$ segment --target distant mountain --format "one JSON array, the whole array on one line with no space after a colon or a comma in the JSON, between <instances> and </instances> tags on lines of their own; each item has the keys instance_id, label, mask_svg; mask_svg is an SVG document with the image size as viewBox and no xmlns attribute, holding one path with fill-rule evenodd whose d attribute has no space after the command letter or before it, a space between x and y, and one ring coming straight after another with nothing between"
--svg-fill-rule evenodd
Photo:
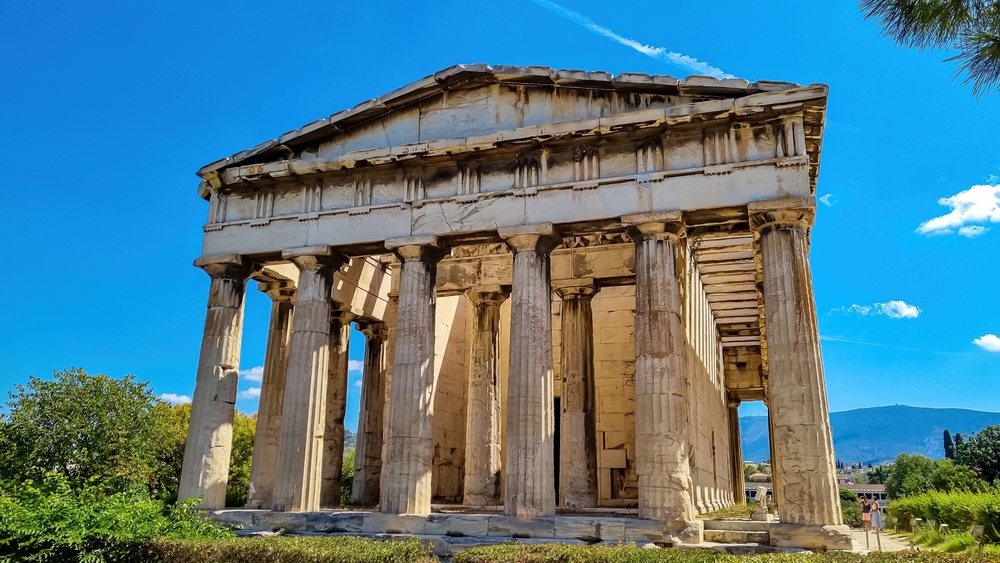
<instances>
[{"instance_id":1,"label":"distant mountain","mask_svg":"<svg viewBox=\"0 0 1000 563\"><path fill-rule=\"evenodd\" d=\"M345 428L344 445L344 449L355 449L357 442L357 437L356 433L350 430Z\"/></svg>"},{"instance_id":2,"label":"distant mountain","mask_svg":"<svg viewBox=\"0 0 1000 563\"><path fill-rule=\"evenodd\" d=\"M932 458L944 457L942 435L944 430L965 435L977 432L985 426L1000 424L1000 413L976 411L963 409L941 409L897 405L893 406L866 408L830 413L836 459L848 463L877 463L891 461L900 453L922 454ZM767 416L750 416L740 418L744 459L759 462L770 458L767 420Z\"/></svg>"}]
</instances>

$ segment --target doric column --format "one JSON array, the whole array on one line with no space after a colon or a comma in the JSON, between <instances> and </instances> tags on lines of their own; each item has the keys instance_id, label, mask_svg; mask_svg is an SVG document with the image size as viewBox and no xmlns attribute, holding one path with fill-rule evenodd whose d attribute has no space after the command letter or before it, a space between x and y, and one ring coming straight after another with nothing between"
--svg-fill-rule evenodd
<instances>
[{"instance_id":1,"label":"doric column","mask_svg":"<svg viewBox=\"0 0 1000 563\"><path fill-rule=\"evenodd\" d=\"M756 203L749 206L751 225L758 233L763 267L763 285L769 373L769 413L772 431L772 464L775 481L775 498L783 525L842 525L828 406L809 258L809 230L814 216L814 201L809 198Z\"/></svg>"},{"instance_id":2,"label":"doric column","mask_svg":"<svg viewBox=\"0 0 1000 563\"><path fill-rule=\"evenodd\" d=\"M211 276L210 292L196 379L189 429L178 492L179 500L203 497L200 507L207 509L220 509L224 507L232 443L232 426L235 409L246 280L252 272L252 264L235 255L199 257L194 264L203 269Z\"/></svg>"},{"instance_id":3,"label":"doric column","mask_svg":"<svg viewBox=\"0 0 1000 563\"><path fill-rule=\"evenodd\" d=\"M700 524L696 519L690 466L691 446L689 432L688 385L684 360L685 333L683 323L681 280L684 261L680 245L684 230L679 212L668 212L622 218L623 223L631 225L630 233L636 245L636 305L635 328L636 372L635 378L636 466L639 482L639 517L666 521L668 532L682 542L700 543L702 535Z\"/></svg>"},{"instance_id":4,"label":"doric column","mask_svg":"<svg viewBox=\"0 0 1000 563\"><path fill-rule=\"evenodd\" d=\"M281 255L299 268L296 300L290 344L278 461L278 472L272 511L317 511L320 506L320 497L329 359L329 345L331 324L332 288L334 275L338 268L347 262L347 258L327 246L285 250Z\"/></svg>"},{"instance_id":5,"label":"doric column","mask_svg":"<svg viewBox=\"0 0 1000 563\"><path fill-rule=\"evenodd\" d=\"M470 506L486 506L499 504L501 461L501 414L499 340L500 307L507 296L499 287L472 289L466 293L474 308L473 331L471 348L466 441L464 493L464 504Z\"/></svg>"},{"instance_id":6,"label":"doric column","mask_svg":"<svg viewBox=\"0 0 1000 563\"><path fill-rule=\"evenodd\" d=\"M381 454L382 468L379 480L379 503L381 503L382 493L386 488L389 426L391 406L393 363L395 356L395 347L397 332L397 324L399 299L398 292L390 292L384 318L384 322L386 329L386 336L382 374L384 388L382 425L382 449Z\"/></svg>"},{"instance_id":7,"label":"doric column","mask_svg":"<svg viewBox=\"0 0 1000 563\"><path fill-rule=\"evenodd\" d=\"M356 448L355 467L352 488L352 504L364 506L373 506L378 504L382 469L383 420L385 388L383 374L383 350L386 340L386 328L383 322L375 321L357 322L359 330L366 338L362 377L362 386Z\"/></svg>"},{"instance_id":8,"label":"doric column","mask_svg":"<svg viewBox=\"0 0 1000 563\"><path fill-rule=\"evenodd\" d=\"M554 467L553 364L552 355L550 253L560 241L550 223L503 229L499 233L514 253L511 307L506 458L505 515L525 518L555 515Z\"/></svg>"},{"instance_id":9,"label":"doric column","mask_svg":"<svg viewBox=\"0 0 1000 563\"><path fill-rule=\"evenodd\" d=\"M348 384L350 325L355 315L344 310L334 310L331 317L328 378L326 400L325 428L323 436L324 449L320 503L321 508L340 507L342 497L341 482L344 448L344 420L346 413L347 390Z\"/></svg>"},{"instance_id":10,"label":"doric column","mask_svg":"<svg viewBox=\"0 0 1000 563\"><path fill-rule=\"evenodd\" d=\"M743 465L743 460L739 414L739 407L741 403L738 399L730 399L728 405L730 458L731 472L732 476L731 481L734 504L745 505L746 501Z\"/></svg>"},{"instance_id":11,"label":"doric column","mask_svg":"<svg viewBox=\"0 0 1000 563\"><path fill-rule=\"evenodd\" d=\"M394 514L430 514L433 450L432 427L435 382L434 355L435 327L435 288L437 263L443 255L435 236L420 236L386 241L386 246L401 259L397 331L392 381L385 469L386 475L381 504L382 512Z\"/></svg>"},{"instance_id":12,"label":"doric column","mask_svg":"<svg viewBox=\"0 0 1000 563\"><path fill-rule=\"evenodd\" d=\"M273 281L258 284L258 289L268 295L272 301L269 329L265 354L264 367L258 411L250 478L253 492L248 495L246 508L270 509L273 499L277 468L278 453L288 358L288 345L291 332L295 287L290 281Z\"/></svg>"},{"instance_id":13,"label":"doric column","mask_svg":"<svg viewBox=\"0 0 1000 563\"><path fill-rule=\"evenodd\" d=\"M561 365L560 479L559 477L561 506L573 508L587 508L597 506L597 446L596 442L595 383L592 298L598 290L591 279L579 279L556 288L556 292L562 299L561 322Z\"/></svg>"}]
</instances>

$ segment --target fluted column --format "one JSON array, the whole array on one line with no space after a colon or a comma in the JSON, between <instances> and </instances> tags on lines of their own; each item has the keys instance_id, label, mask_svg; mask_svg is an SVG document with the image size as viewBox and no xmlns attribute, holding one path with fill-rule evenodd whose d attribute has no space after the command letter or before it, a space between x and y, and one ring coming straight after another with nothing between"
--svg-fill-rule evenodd
<instances>
[{"instance_id":1,"label":"fluted column","mask_svg":"<svg viewBox=\"0 0 1000 563\"><path fill-rule=\"evenodd\" d=\"M500 307L507 296L497 287L472 289L466 293L474 308L473 332L471 349L465 460L464 504L470 506L486 506L499 504L501 461L501 410L499 340Z\"/></svg>"},{"instance_id":2,"label":"fluted column","mask_svg":"<svg viewBox=\"0 0 1000 563\"><path fill-rule=\"evenodd\" d=\"M373 506L379 503L380 479L382 470L383 418L385 388L383 374L383 356L386 339L386 329L383 321L357 322L359 330L366 338L362 377L362 386L356 448L355 469L352 486L352 504L366 506Z\"/></svg>"},{"instance_id":3,"label":"fluted column","mask_svg":"<svg viewBox=\"0 0 1000 563\"><path fill-rule=\"evenodd\" d=\"M273 281L259 284L258 289L268 295L272 301L270 320L265 356L250 477L253 492L248 494L246 508L270 509L273 499L277 468L278 453L288 357L288 345L290 337L295 287L290 281Z\"/></svg>"},{"instance_id":4,"label":"fluted column","mask_svg":"<svg viewBox=\"0 0 1000 563\"><path fill-rule=\"evenodd\" d=\"M391 405L392 383L393 364L395 356L397 329L398 308L399 301L398 292L390 292L384 318L386 331L383 366L382 373L384 392L383 400L382 431L381 472L379 479L379 504L381 504L382 492L386 490L386 484L388 457L388 442Z\"/></svg>"},{"instance_id":5,"label":"fluted column","mask_svg":"<svg viewBox=\"0 0 1000 563\"><path fill-rule=\"evenodd\" d=\"M809 258L808 231L815 212L811 206L801 206L802 201L785 201L751 204L751 226L760 233L760 250L763 263L763 281L770 392L769 411L772 431L775 496L782 524L841 525L842 519L839 505L834 453Z\"/></svg>"},{"instance_id":6,"label":"fluted column","mask_svg":"<svg viewBox=\"0 0 1000 563\"><path fill-rule=\"evenodd\" d=\"M252 265L237 255L221 255L197 258L194 265L205 270L211 277L208 305L198 366L189 428L178 493L179 500L203 497L200 507L207 509L224 508L232 443L232 426L235 410L246 280L252 272Z\"/></svg>"},{"instance_id":7,"label":"fluted column","mask_svg":"<svg viewBox=\"0 0 1000 563\"><path fill-rule=\"evenodd\" d=\"M514 253L511 304L510 350L508 381L505 508L505 514L523 518L553 515L555 511L554 469L553 364L552 354L550 253L559 242L551 223L504 229L499 232Z\"/></svg>"},{"instance_id":8,"label":"fluted column","mask_svg":"<svg viewBox=\"0 0 1000 563\"><path fill-rule=\"evenodd\" d=\"M740 400L730 400L728 404L730 459L731 471L732 477L731 481L733 498L735 504L746 505L746 499L743 466L743 460L739 414Z\"/></svg>"},{"instance_id":9,"label":"fluted column","mask_svg":"<svg viewBox=\"0 0 1000 563\"><path fill-rule=\"evenodd\" d=\"M344 421L346 413L347 390L348 384L350 325L356 315L342 310L335 310L331 316L328 379L326 401L325 428L323 436L324 447L320 507L325 508L337 507L341 505L342 494L341 483L344 449Z\"/></svg>"},{"instance_id":10,"label":"fluted column","mask_svg":"<svg viewBox=\"0 0 1000 563\"><path fill-rule=\"evenodd\" d=\"M338 268L347 262L347 258L328 246L285 250L282 257L294 263L299 269L296 300L290 343L278 462L278 472L272 511L317 511L320 506L320 500L327 387L329 366L329 346L331 323L331 298L334 275Z\"/></svg>"},{"instance_id":11,"label":"fluted column","mask_svg":"<svg viewBox=\"0 0 1000 563\"><path fill-rule=\"evenodd\" d=\"M423 236L386 241L386 245L403 262L400 271L397 332L392 380L385 467L385 486L382 491L381 512L395 514L430 514L433 452L432 428L435 381L434 356L435 326L435 288L437 263L444 254L434 236Z\"/></svg>"},{"instance_id":12,"label":"fluted column","mask_svg":"<svg viewBox=\"0 0 1000 563\"><path fill-rule=\"evenodd\" d=\"M622 219L631 226L630 233L636 245L636 305L635 328L636 372L635 381L636 459L640 517L665 521L669 532L684 542L700 542L702 535L693 500L693 487L690 467L691 445L689 431L688 384L684 360L685 332L683 322L681 278L684 261L680 245L684 230L679 213L664 213Z\"/></svg>"},{"instance_id":13,"label":"fluted column","mask_svg":"<svg viewBox=\"0 0 1000 563\"><path fill-rule=\"evenodd\" d=\"M560 504L565 507L576 508L597 507L597 455L595 406L596 402L594 356L592 299L597 290L592 280L573 280L573 285L563 285L555 290L562 299L561 322L561 365L560 479Z\"/></svg>"}]
</instances>

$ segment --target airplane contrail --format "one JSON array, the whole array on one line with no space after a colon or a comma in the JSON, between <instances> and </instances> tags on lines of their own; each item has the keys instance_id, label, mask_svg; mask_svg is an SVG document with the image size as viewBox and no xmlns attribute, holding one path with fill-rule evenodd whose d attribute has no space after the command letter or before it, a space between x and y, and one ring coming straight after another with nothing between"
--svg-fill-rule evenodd
<instances>
[{"instance_id":1,"label":"airplane contrail","mask_svg":"<svg viewBox=\"0 0 1000 563\"><path fill-rule=\"evenodd\" d=\"M726 73L720 69L689 56L674 52L669 52L666 48L649 46L621 36L609 29L601 26L589 18L577 12L563 7L548 0L530 0L536 4L552 12L597 34L608 38L618 43L632 48L639 52L659 61L671 63L701 74L712 76L716 78L735 78L730 74Z\"/></svg>"}]
</instances>

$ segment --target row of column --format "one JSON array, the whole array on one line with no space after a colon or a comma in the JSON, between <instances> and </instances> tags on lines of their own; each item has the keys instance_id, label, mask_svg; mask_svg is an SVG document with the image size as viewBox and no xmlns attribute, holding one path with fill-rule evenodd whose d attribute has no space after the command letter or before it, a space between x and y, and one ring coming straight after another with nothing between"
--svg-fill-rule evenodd
<instances>
[{"instance_id":1,"label":"row of column","mask_svg":"<svg viewBox=\"0 0 1000 563\"><path fill-rule=\"evenodd\" d=\"M500 461L499 308L506 296L499 288L481 288L468 294L476 310L470 379L465 499L469 505L494 504L499 497L501 466L505 475L504 513L527 518L555 513L550 254L560 240L552 224L502 229L498 232L513 252L506 458ZM326 246L283 252L300 270L294 311L287 306L280 287L275 288L270 341L287 339L287 360L279 353L268 359L264 384L273 387L261 409L260 455L277 460L271 509L301 511L337 504L329 495L339 495L340 461L343 431L343 400L346 394L346 335L350 317L333 315L330 298L334 273L347 259ZM765 212L752 219L761 236L777 474L783 479L775 491L788 497L781 514L786 522L840 524L833 458L808 258L809 210ZM384 513L430 513L433 443L435 284L437 264L446 251L434 236L385 241L401 261L392 369L376 369L386 351L377 326L370 328L359 434L358 468L353 497L368 505L378 496ZM639 516L668 522L668 528L681 534L695 519L690 462L691 455L682 309L683 227L677 211L623 218L636 245L636 470L639 477ZM237 256L199 261L213 278L180 498L205 495L204 507L223 506L236 384L244 282L251 271ZM596 289L584 280L574 285L555 288L564 301L563 328L562 500L568 506L596 505L596 458L591 297ZM268 495L263 463L254 480L258 499ZM286 380L267 376L286 360ZM800 507L789 495L811 500ZM389 404L381 420L380 398Z\"/></svg>"},{"instance_id":2,"label":"row of column","mask_svg":"<svg viewBox=\"0 0 1000 563\"><path fill-rule=\"evenodd\" d=\"M286 252L283 256L299 268L298 282L267 282L259 286L272 300L272 305L250 480L248 507L293 511L316 510L340 505L350 325L354 315L337 309L331 298L335 272L348 261L327 246ZM179 493L181 499L203 496L203 508L224 507L235 402L245 284L253 268L238 256L221 256L197 261L212 277L207 319ZM355 483L355 496L366 499L377 497L382 414L363 411L370 419L360 421L361 428L379 427L367 441L379 463L365 463L369 457L362 457L361 479ZM381 369L382 323L359 323L368 340L365 375L366 387L377 393ZM371 397L369 404L382 402Z\"/></svg>"}]
</instances>

